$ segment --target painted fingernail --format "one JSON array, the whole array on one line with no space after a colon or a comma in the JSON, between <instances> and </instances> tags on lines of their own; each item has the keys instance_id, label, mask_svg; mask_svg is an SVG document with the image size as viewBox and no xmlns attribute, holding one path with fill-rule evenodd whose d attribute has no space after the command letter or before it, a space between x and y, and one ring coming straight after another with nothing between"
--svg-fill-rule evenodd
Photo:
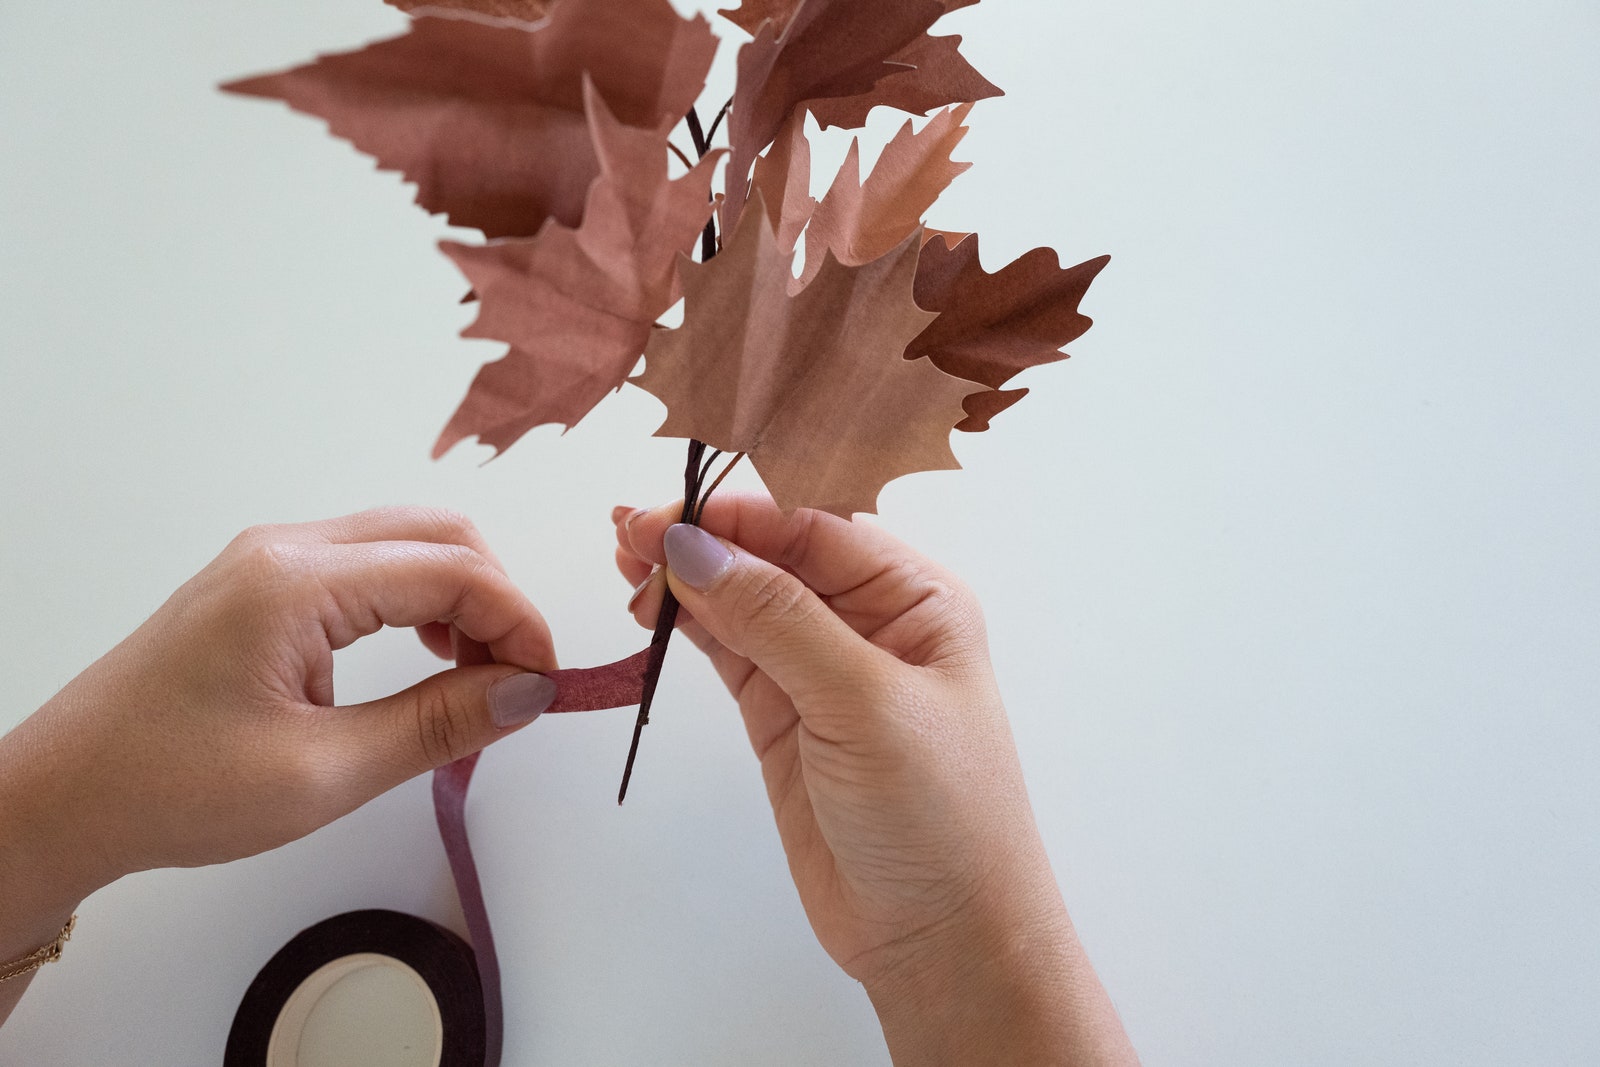
<instances>
[{"instance_id":1,"label":"painted fingernail","mask_svg":"<svg viewBox=\"0 0 1600 1067\"><path fill-rule=\"evenodd\" d=\"M491 684L487 695L491 719L498 728L505 729L525 724L535 719L551 705L557 693L557 684L547 676L535 673L527 673L509 676Z\"/></svg>"},{"instance_id":2,"label":"painted fingernail","mask_svg":"<svg viewBox=\"0 0 1600 1067\"><path fill-rule=\"evenodd\" d=\"M646 578L636 586L627 603L626 610L631 613L646 590L651 584L660 568L654 568Z\"/></svg>"},{"instance_id":3,"label":"painted fingernail","mask_svg":"<svg viewBox=\"0 0 1600 1067\"><path fill-rule=\"evenodd\" d=\"M685 524L675 524L666 531L664 538L664 550L668 564L677 576L695 589L704 590L726 571L734 562L734 554L726 545L699 527Z\"/></svg>"}]
</instances>

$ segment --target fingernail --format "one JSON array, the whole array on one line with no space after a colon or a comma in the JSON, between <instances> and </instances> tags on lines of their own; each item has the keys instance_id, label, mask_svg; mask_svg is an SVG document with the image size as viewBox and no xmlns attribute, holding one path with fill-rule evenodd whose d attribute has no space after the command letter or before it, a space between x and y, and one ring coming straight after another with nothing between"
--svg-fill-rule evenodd
<instances>
[{"instance_id":1,"label":"fingernail","mask_svg":"<svg viewBox=\"0 0 1600 1067\"><path fill-rule=\"evenodd\" d=\"M631 613L646 590L651 584L660 568L654 568L642 582L637 585L627 603L626 610Z\"/></svg>"},{"instance_id":2,"label":"fingernail","mask_svg":"<svg viewBox=\"0 0 1600 1067\"><path fill-rule=\"evenodd\" d=\"M624 519L639 509L630 506L620 505L613 508L611 512L611 520L614 525L621 524Z\"/></svg>"},{"instance_id":3,"label":"fingernail","mask_svg":"<svg viewBox=\"0 0 1600 1067\"><path fill-rule=\"evenodd\" d=\"M625 531L629 530L633 521L648 513L649 509L643 508L635 508L623 517L621 524Z\"/></svg>"},{"instance_id":4,"label":"fingernail","mask_svg":"<svg viewBox=\"0 0 1600 1067\"><path fill-rule=\"evenodd\" d=\"M668 564L678 577L695 589L704 590L726 571L734 561L734 553L720 541L699 527L685 524L675 524L666 531L664 538L664 550Z\"/></svg>"},{"instance_id":5,"label":"fingernail","mask_svg":"<svg viewBox=\"0 0 1600 1067\"><path fill-rule=\"evenodd\" d=\"M547 676L535 673L525 673L504 678L490 685L487 696L492 722L501 730L528 723L544 712L553 702L557 693L557 684Z\"/></svg>"}]
</instances>

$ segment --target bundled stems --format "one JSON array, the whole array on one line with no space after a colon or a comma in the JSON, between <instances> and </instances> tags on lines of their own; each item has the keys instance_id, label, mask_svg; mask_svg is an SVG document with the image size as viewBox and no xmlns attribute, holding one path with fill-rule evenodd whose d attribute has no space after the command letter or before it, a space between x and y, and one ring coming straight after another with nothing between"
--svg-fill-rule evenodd
<instances>
[{"instance_id":1,"label":"bundled stems","mask_svg":"<svg viewBox=\"0 0 1600 1067\"><path fill-rule=\"evenodd\" d=\"M745 457L746 453L741 452L736 454L724 467L715 480L700 494L697 506L691 521L695 525L699 525L702 521L705 508L712 494L737 464ZM709 468L709 462L705 469Z\"/></svg>"},{"instance_id":2,"label":"bundled stems","mask_svg":"<svg viewBox=\"0 0 1600 1067\"><path fill-rule=\"evenodd\" d=\"M651 640L638 713L618 795L619 806L624 801L631 777L643 729L649 721L649 714L680 607L674 595L666 589ZM684 499L679 522L697 525L711 493L744 454L738 454L727 465L709 488L703 488L713 462L723 453L715 449L706 457L707 446L704 442L691 439L688 446L684 477ZM685 119L697 153L702 160L710 150L709 135L702 127L697 111L691 108ZM708 261L718 253L715 217L708 220L701 239L701 262ZM709 133L714 134L727 110L725 105Z\"/></svg>"},{"instance_id":3,"label":"bundled stems","mask_svg":"<svg viewBox=\"0 0 1600 1067\"><path fill-rule=\"evenodd\" d=\"M668 645L675 628L680 603L668 588L665 592L653 633L643 681L640 706L618 796L619 806L625 798L643 728L649 721L649 712L663 666ZM710 456L705 456L707 444L691 439L686 459L684 503L680 513L679 522L698 526L711 495L744 456L742 452L734 455L708 487L705 483L712 465L724 453L715 449Z\"/></svg>"},{"instance_id":4,"label":"bundled stems","mask_svg":"<svg viewBox=\"0 0 1600 1067\"><path fill-rule=\"evenodd\" d=\"M624 801L630 780L643 728L649 721L649 714L679 610L679 603L671 591L666 589L652 637L643 682L640 705L618 795L619 806ZM696 517L696 502L705 472L701 460L707 445L697 440L690 440L685 470L685 496L679 522L687 523Z\"/></svg>"}]
</instances>

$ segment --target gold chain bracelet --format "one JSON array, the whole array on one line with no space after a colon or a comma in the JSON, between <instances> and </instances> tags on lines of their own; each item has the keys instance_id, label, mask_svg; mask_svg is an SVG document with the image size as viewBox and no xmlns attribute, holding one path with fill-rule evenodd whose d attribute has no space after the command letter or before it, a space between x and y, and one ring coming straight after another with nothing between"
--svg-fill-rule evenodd
<instances>
[{"instance_id":1,"label":"gold chain bracelet","mask_svg":"<svg viewBox=\"0 0 1600 1067\"><path fill-rule=\"evenodd\" d=\"M52 942L17 960L8 963L0 964L0 983L31 973L46 964L59 960L65 943L70 940L77 918L74 913Z\"/></svg>"}]
</instances>

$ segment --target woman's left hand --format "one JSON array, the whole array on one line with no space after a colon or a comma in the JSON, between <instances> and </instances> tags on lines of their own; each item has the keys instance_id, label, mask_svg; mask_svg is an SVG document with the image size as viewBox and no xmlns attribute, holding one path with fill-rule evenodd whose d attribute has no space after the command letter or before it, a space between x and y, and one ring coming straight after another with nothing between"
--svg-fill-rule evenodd
<instances>
[{"instance_id":1,"label":"woman's left hand","mask_svg":"<svg viewBox=\"0 0 1600 1067\"><path fill-rule=\"evenodd\" d=\"M0 893L8 915L0 927L0 961L55 929L82 896L128 872L155 867L211 864L255 854L301 837L414 775L474 752L541 713L554 694L554 683L534 673L556 667L549 629L465 518L437 511L395 507L318 523L256 527L243 533L131 635L0 741ZM472 666L448 669L388 698L334 708L333 652L385 626L418 627L435 652L451 639L487 646L468 653Z\"/></svg>"}]
</instances>

